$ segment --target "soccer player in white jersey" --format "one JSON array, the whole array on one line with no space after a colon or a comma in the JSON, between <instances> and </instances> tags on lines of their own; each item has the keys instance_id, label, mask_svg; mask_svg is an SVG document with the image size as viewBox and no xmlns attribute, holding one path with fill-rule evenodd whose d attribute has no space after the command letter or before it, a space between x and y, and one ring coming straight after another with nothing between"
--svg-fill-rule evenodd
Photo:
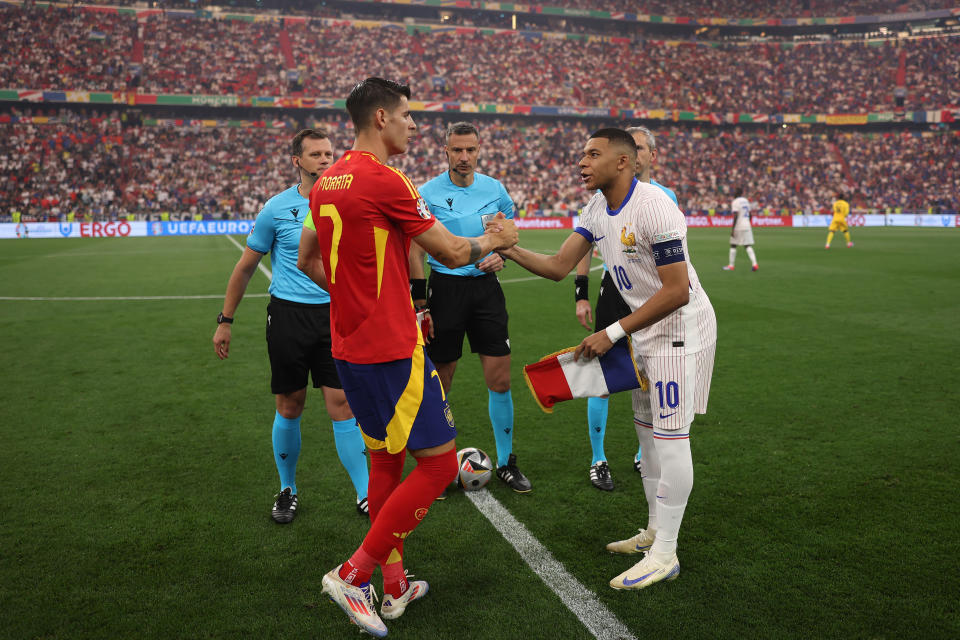
<instances>
[{"instance_id":1,"label":"soccer player in white jersey","mask_svg":"<svg viewBox=\"0 0 960 640\"><path fill-rule=\"evenodd\" d=\"M604 442L608 411L608 396L588 398L587 409L588 432L593 456L589 473L591 484L601 490L612 491L614 487L610 470L604 451ZM632 136L637 146L635 176L639 181L652 184L660 188L678 205L678 200L673 190L659 183L650 176L658 155L655 136L647 127L633 126L625 129ZM593 327L594 332L630 314L630 309L619 294L609 271L604 264L596 310L596 323ZM592 258L589 253L577 264L575 282L575 313L582 326L589 331L592 320L589 302L589 272ZM640 461L642 452L639 447L634 459L634 469L641 473ZM643 427L636 425L638 439L642 440Z\"/></svg>"},{"instance_id":2,"label":"soccer player in white jersey","mask_svg":"<svg viewBox=\"0 0 960 640\"><path fill-rule=\"evenodd\" d=\"M752 264L752 271L758 271L758 264L753 247L754 242L752 230L750 210L751 206L749 200L743 196L743 190L740 186L735 189L735 197L731 204L734 221L732 225L728 265L724 266L723 271L734 271L736 255L738 246L744 246L748 257Z\"/></svg>"},{"instance_id":3,"label":"soccer player in white jersey","mask_svg":"<svg viewBox=\"0 0 960 640\"><path fill-rule=\"evenodd\" d=\"M650 381L649 392L634 391L635 422L645 428L641 462L644 490L650 508L646 527L633 537L606 545L610 552L631 554L646 551L644 558L609 582L614 589L641 589L680 574L676 551L679 529L694 480L689 435L695 413L706 412L718 329L714 311L689 258L686 223L681 211L660 188L638 181L634 176L636 145L629 133L609 127L593 133L585 145L579 166L584 187L595 193L585 207L578 226L555 255L542 255L516 246L501 253L537 275L559 281L568 275L595 242L625 302L633 310L628 316L585 338L575 350L575 357L592 358L606 353L616 342L630 333L635 357Z\"/></svg>"}]
</instances>

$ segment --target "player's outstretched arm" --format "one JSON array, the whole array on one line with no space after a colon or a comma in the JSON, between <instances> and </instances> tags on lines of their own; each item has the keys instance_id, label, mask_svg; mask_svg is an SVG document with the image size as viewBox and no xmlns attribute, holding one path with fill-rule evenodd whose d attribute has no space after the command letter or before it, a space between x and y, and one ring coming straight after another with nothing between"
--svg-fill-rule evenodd
<instances>
[{"instance_id":1,"label":"player's outstretched arm","mask_svg":"<svg viewBox=\"0 0 960 640\"><path fill-rule=\"evenodd\" d=\"M297 268L304 273L316 284L326 290L328 286L318 242L316 231L305 225L302 229L298 251Z\"/></svg>"},{"instance_id":2,"label":"player's outstretched arm","mask_svg":"<svg viewBox=\"0 0 960 640\"><path fill-rule=\"evenodd\" d=\"M222 314L229 318L233 318L253 274L263 255L246 246L229 279L222 309ZM216 355L222 360L228 357L232 333L230 323L225 322L218 325L213 338Z\"/></svg>"},{"instance_id":3,"label":"player's outstretched arm","mask_svg":"<svg viewBox=\"0 0 960 640\"><path fill-rule=\"evenodd\" d=\"M501 251L513 246L518 242L518 234L513 220L507 219L499 212L495 219L497 227L478 237L470 238L453 235L439 220L428 230L413 238L419 246L446 267L455 268L476 262L492 251Z\"/></svg>"},{"instance_id":4,"label":"player's outstretched arm","mask_svg":"<svg viewBox=\"0 0 960 640\"><path fill-rule=\"evenodd\" d=\"M517 246L505 251L500 252L504 257L514 260L518 264L533 273L542 277L558 281L567 276L576 266L579 261L589 252L591 245L583 236L578 233L574 232L565 240L558 253L551 255L540 254Z\"/></svg>"}]
</instances>

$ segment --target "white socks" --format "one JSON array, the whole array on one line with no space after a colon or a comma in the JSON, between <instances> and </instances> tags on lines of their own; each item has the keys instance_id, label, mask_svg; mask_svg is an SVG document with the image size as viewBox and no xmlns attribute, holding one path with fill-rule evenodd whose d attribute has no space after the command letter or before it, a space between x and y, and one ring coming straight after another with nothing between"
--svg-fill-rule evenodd
<instances>
[{"instance_id":1,"label":"white socks","mask_svg":"<svg viewBox=\"0 0 960 640\"><path fill-rule=\"evenodd\" d=\"M737 250L736 247L731 247L729 250L729 263L728 261L729 266L733 267L735 262Z\"/></svg>"},{"instance_id":2,"label":"white socks","mask_svg":"<svg viewBox=\"0 0 960 640\"><path fill-rule=\"evenodd\" d=\"M754 250L752 246L747 246L745 250L748 256L751 261L752 265L757 265L757 261L756 256Z\"/></svg>"},{"instance_id":3,"label":"white socks","mask_svg":"<svg viewBox=\"0 0 960 640\"><path fill-rule=\"evenodd\" d=\"M641 449L641 472L643 485L648 507L648 517L647 530L657 531L657 491L660 480L661 470L660 459L653 439L653 429L639 424L635 421L635 426Z\"/></svg>"},{"instance_id":4,"label":"white socks","mask_svg":"<svg viewBox=\"0 0 960 640\"><path fill-rule=\"evenodd\" d=\"M663 563L669 561L676 552L678 535L684 513L693 484L693 469L689 437L674 437L689 434L689 425L683 429L669 432L672 437L667 439L653 439L659 459L661 474L656 496L656 509L657 533L651 551L656 560Z\"/></svg>"}]
</instances>

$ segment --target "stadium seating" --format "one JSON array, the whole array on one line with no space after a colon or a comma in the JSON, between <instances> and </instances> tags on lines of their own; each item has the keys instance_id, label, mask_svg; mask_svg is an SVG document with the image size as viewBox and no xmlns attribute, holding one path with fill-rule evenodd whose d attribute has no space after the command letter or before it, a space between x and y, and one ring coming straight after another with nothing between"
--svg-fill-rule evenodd
<instances>
[{"instance_id":1,"label":"stadium seating","mask_svg":"<svg viewBox=\"0 0 960 640\"><path fill-rule=\"evenodd\" d=\"M79 114L65 109L46 118L13 111L0 117L0 172L9 178L0 183L0 212L18 210L35 217L57 217L75 209L103 218L121 217L129 213L157 216L163 211L176 216L251 217L266 199L297 179L287 156L289 141L299 124L287 120L285 129L248 126L203 126L203 122L125 122L116 115ZM737 184L768 213L816 212L828 208L837 188L849 189L855 206L926 211L930 205L953 211L960 209L960 135L955 132L857 132L826 130L813 133L794 128L748 131L738 127L700 128L669 126L657 131L660 157L653 176L676 191L682 207L687 213L725 209ZM527 215L573 213L587 200L575 165L585 139L596 125L576 120L479 120L482 139L480 170L503 181L518 207ZM392 160L419 185L447 168L442 142L447 119L418 117L420 133L407 154ZM321 124L331 129L338 155L353 142L345 116L329 116Z\"/></svg>"},{"instance_id":2,"label":"stadium seating","mask_svg":"<svg viewBox=\"0 0 960 640\"><path fill-rule=\"evenodd\" d=\"M359 78L376 74L409 82L419 100L637 109L676 109L704 113L849 113L940 108L960 104L960 36L879 42L848 41L785 46L777 43L711 45L694 42L679 43L653 39L613 42L524 37L518 33L494 34L409 33L400 28L288 24L166 17L151 18L138 27L133 17L98 15L72 9L43 11L3 8L0 18L12 26L16 46L0 51L0 88L113 91L128 89L149 93L279 96L293 94L342 99ZM282 30L289 39L300 83L291 81L280 45ZM142 67L133 67L134 45L142 48ZM896 96L901 76L905 95L901 105Z\"/></svg>"},{"instance_id":3,"label":"stadium seating","mask_svg":"<svg viewBox=\"0 0 960 640\"><path fill-rule=\"evenodd\" d=\"M828 0L789 0L777 2L761 3L750 0L643 0L547 0L546 5L573 9L617 11L665 16L744 18L784 18L788 17L873 15L919 11L953 7L956 3L951 0L854 0L848 2L839 2Z\"/></svg>"}]
</instances>

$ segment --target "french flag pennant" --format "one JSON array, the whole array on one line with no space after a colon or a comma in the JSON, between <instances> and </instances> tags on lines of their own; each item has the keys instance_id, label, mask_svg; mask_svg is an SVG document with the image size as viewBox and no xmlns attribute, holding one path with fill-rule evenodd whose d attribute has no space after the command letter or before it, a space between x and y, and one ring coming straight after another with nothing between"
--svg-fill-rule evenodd
<instances>
[{"instance_id":1,"label":"french flag pennant","mask_svg":"<svg viewBox=\"0 0 960 640\"><path fill-rule=\"evenodd\" d=\"M535 363L523 367L526 382L537 403L544 412L552 413L555 403L575 398L596 397L639 388L647 390L647 382L634 360L630 339L627 335L612 346L602 357L587 359L583 357L574 362L575 346L547 356Z\"/></svg>"}]
</instances>

